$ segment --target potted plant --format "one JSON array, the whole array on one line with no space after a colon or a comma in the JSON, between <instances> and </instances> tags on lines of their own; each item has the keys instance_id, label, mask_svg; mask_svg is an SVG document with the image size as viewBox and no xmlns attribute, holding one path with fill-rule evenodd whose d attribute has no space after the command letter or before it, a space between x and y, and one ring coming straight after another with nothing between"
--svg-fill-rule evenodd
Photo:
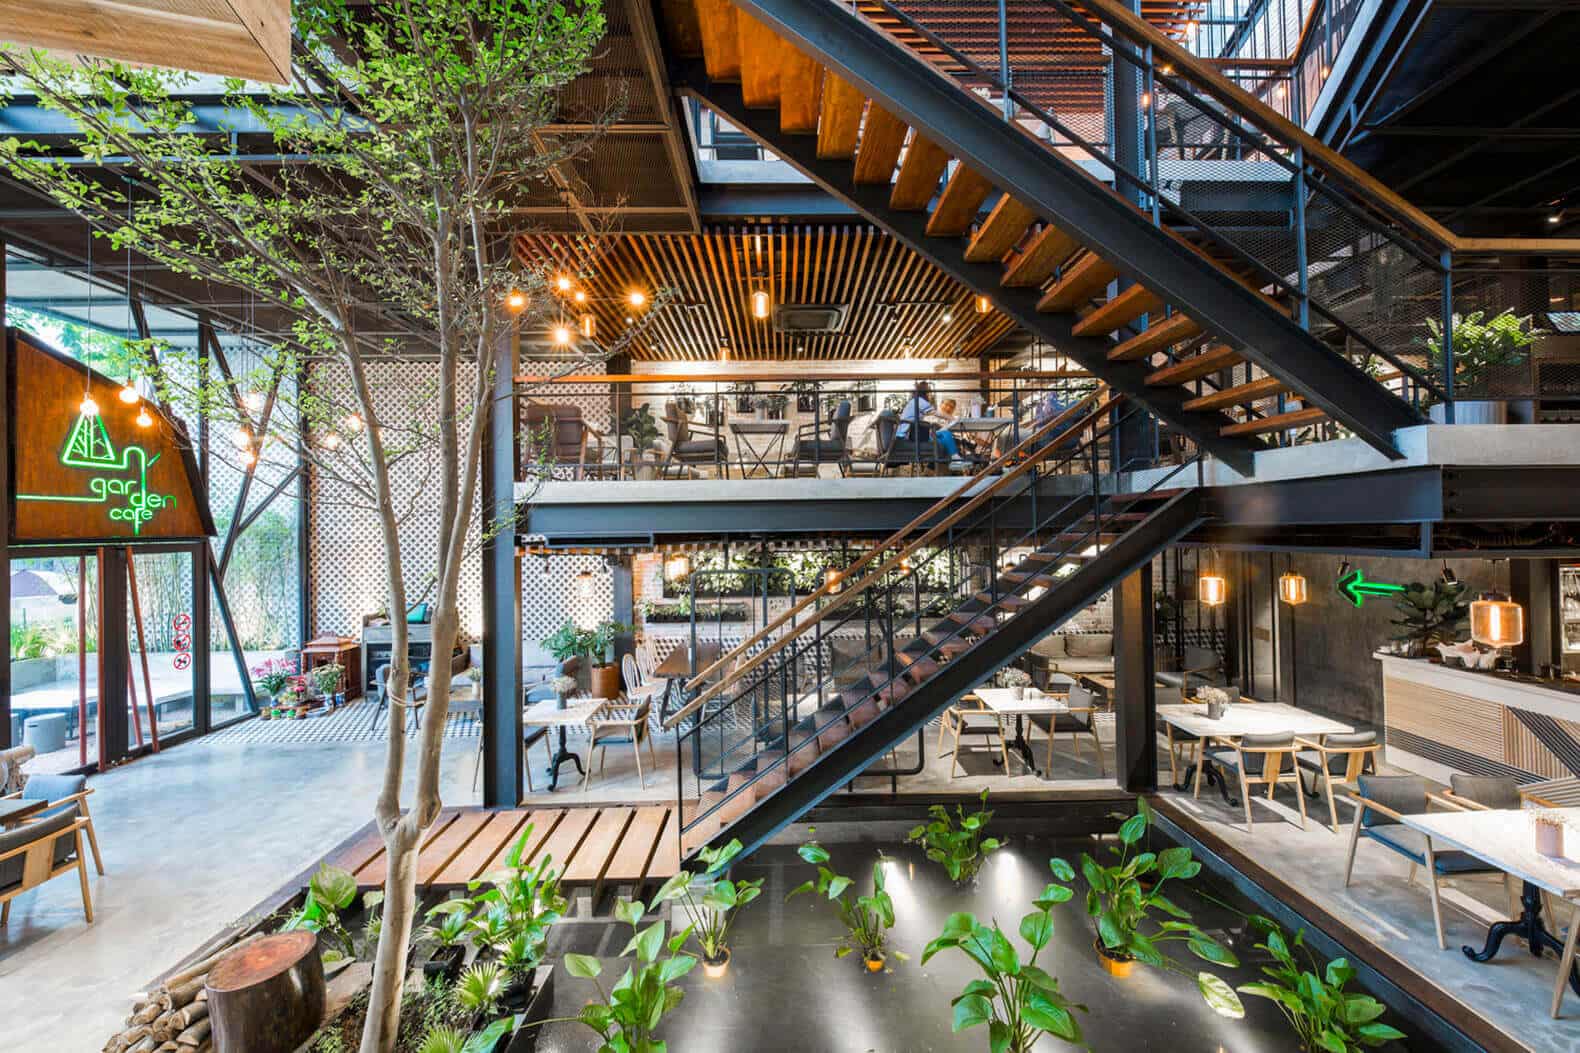
<instances>
[{"instance_id":1,"label":"potted plant","mask_svg":"<svg viewBox=\"0 0 1580 1053\"><path fill-rule=\"evenodd\" d=\"M1248 918L1263 940L1254 946L1272 957L1274 963L1259 970L1268 979L1239 986L1241 993L1270 1000L1278 1007L1299 1039L1299 1049L1306 1053L1353 1053L1406 1037L1404 1033L1379 1021L1387 1007L1365 993L1347 993L1345 988L1356 972L1344 957L1331 960L1319 972L1317 960L1305 946L1303 928L1290 942L1274 921L1258 915ZM1294 948L1305 953L1305 968L1295 960Z\"/></svg>"},{"instance_id":2,"label":"potted plant","mask_svg":"<svg viewBox=\"0 0 1580 1053\"><path fill-rule=\"evenodd\" d=\"M1451 317L1451 349L1454 365L1453 385L1456 393L1463 392L1473 397L1455 400L1455 424L1500 424L1508 421L1507 402L1474 397L1496 394L1500 386L1511 394L1522 394L1529 386L1529 349L1537 335L1531 328L1532 316L1517 316L1507 308L1490 319L1481 311ZM1423 323L1428 333L1424 339L1434 376L1442 376L1444 359L1442 325L1437 319L1429 318ZM1443 407L1439 404L1431 408L1431 418L1440 424L1444 419Z\"/></svg>"},{"instance_id":3,"label":"potted plant","mask_svg":"<svg viewBox=\"0 0 1580 1053\"><path fill-rule=\"evenodd\" d=\"M1085 1012L1087 1007L1072 1002L1061 993L1057 979L1036 964L1039 953L1050 943L1053 934L1052 907L1073 897L1069 886L1050 882L1033 904L1036 909L1021 918L1018 933L1031 950L1024 957L996 922L986 926L969 913L950 914L940 935L925 946L922 959L924 965L941 950L959 949L979 967L987 979L971 981L953 1001L952 1030L957 1033L984 1024L989 1025L990 1047L997 1053L1029 1053L1044 1033L1074 1044L1083 1044L1082 1032L1073 1010ZM1062 859L1050 863L1056 877L1066 882L1072 880L1075 872Z\"/></svg>"},{"instance_id":4,"label":"potted plant","mask_svg":"<svg viewBox=\"0 0 1580 1053\"><path fill-rule=\"evenodd\" d=\"M728 936L736 911L760 895L764 879L736 882L722 876L723 872L744 847L737 838L720 847L703 849L698 855L704 869L694 874L682 870L663 885L653 899L654 904L678 900L686 914L701 951L705 975L718 979L725 974L730 960Z\"/></svg>"},{"instance_id":5,"label":"potted plant","mask_svg":"<svg viewBox=\"0 0 1580 1053\"><path fill-rule=\"evenodd\" d=\"M465 671L465 675L472 687L472 696L475 701L481 699L481 684L483 676L483 671L481 665L469 665Z\"/></svg>"},{"instance_id":6,"label":"potted plant","mask_svg":"<svg viewBox=\"0 0 1580 1053\"><path fill-rule=\"evenodd\" d=\"M752 397L755 391L755 384L751 382L734 382L729 385L727 390L734 399L736 412L740 414L752 413L756 408L755 404L756 400Z\"/></svg>"},{"instance_id":7,"label":"potted plant","mask_svg":"<svg viewBox=\"0 0 1580 1053\"><path fill-rule=\"evenodd\" d=\"M286 687L290 679L296 672L295 663L283 658L266 660L251 669L257 688L272 702ZM266 719L272 715L272 707L260 706L260 711L267 714Z\"/></svg>"},{"instance_id":8,"label":"potted plant","mask_svg":"<svg viewBox=\"0 0 1580 1053\"><path fill-rule=\"evenodd\" d=\"M1391 623L1400 628L1392 639L1406 644L1413 657L1432 656L1435 644L1456 642L1469 619L1469 604L1463 600L1466 587L1462 582L1447 582L1437 579L1425 584L1417 582L1407 584L1402 591L1394 594L1396 616Z\"/></svg>"},{"instance_id":9,"label":"potted plant","mask_svg":"<svg viewBox=\"0 0 1580 1053\"><path fill-rule=\"evenodd\" d=\"M678 412L685 416L690 416L695 408L694 390L693 386L687 383L682 383L674 386L672 393L672 399Z\"/></svg>"},{"instance_id":10,"label":"potted plant","mask_svg":"<svg viewBox=\"0 0 1580 1053\"><path fill-rule=\"evenodd\" d=\"M1024 697L1025 689L1032 681L1031 676L1024 670L1014 667L1006 667L999 672L998 677L1000 684L1009 690L1013 699L1019 700Z\"/></svg>"},{"instance_id":11,"label":"potted plant","mask_svg":"<svg viewBox=\"0 0 1580 1053\"><path fill-rule=\"evenodd\" d=\"M655 477L656 469L652 455L659 433L659 427L649 405L643 404L630 412L622 419L625 432L631 436L633 447L631 461L635 477L640 480L650 480Z\"/></svg>"},{"instance_id":12,"label":"potted plant","mask_svg":"<svg viewBox=\"0 0 1580 1053\"><path fill-rule=\"evenodd\" d=\"M354 941L339 915L354 903L357 885L354 876L344 869L327 864L321 864L310 880L302 905L288 916L280 931L309 931L318 935L325 964L355 955Z\"/></svg>"},{"instance_id":13,"label":"potted plant","mask_svg":"<svg viewBox=\"0 0 1580 1053\"><path fill-rule=\"evenodd\" d=\"M309 671L314 688L319 696L331 707L337 703L342 685L344 669L340 664L327 663L315 666Z\"/></svg>"},{"instance_id":14,"label":"potted plant","mask_svg":"<svg viewBox=\"0 0 1580 1053\"><path fill-rule=\"evenodd\" d=\"M500 1001L507 1010L517 1013L527 1012L534 999L533 978L541 962L549 930L566 913L567 901L560 888L561 874L549 856L543 856L527 867L522 863L534 826L528 823L507 855L504 868L468 885L480 916L473 921L474 931L483 936L479 943L495 953L506 972L507 984Z\"/></svg>"},{"instance_id":15,"label":"potted plant","mask_svg":"<svg viewBox=\"0 0 1580 1053\"><path fill-rule=\"evenodd\" d=\"M782 392L774 392L758 396L754 401L754 407L760 408L768 420L780 420L784 418L788 405L789 400L788 395Z\"/></svg>"},{"instance_id":16,"label":"potted plant","mask_svg":"<svg viewBox=\"0 0 1580 1053\"><path fill-rule=\"evenodd\" d=\"M815 414L819 386L818 382L810 380L797 380L790 383L788 391L796 397L796 411L801 414Z\"/></svg>"},{"instance_id":17,"label":"potted plant","mask_svg":"<svg viewBox=\"0 0 1580 1053\"><path fill-rule=\"evenodd\" d=\"M427 911L425 924L417 931L417 942L430 945L432 950L422 966L424 976L431 979L440 977L452 983L459 974L466 952L465 942L470 931L472 901L462 898L453 898L442 901Z\"/></svg>"},{"instance_id":18,"label":"potted plant","mask_svg":"<svg viewBox=\"0 0 1580 1053\"><path fill-rule=\"evenodd\" d=\"M989 793L985 788L978 797L982 808L968 815L961 806L956 805L954 816L944 805L934 805L929 808L930 821L912 829L907 836L907 842L921 844L928 859L941 864L956 885L974 882L987 856L1001 847L1003 842L996 838L984 837L987 825L994 813L985 808Z\"/></svg>"},{"instance_id":19,"label":"potted plant","mask_svg":"<svg viewBox=\"0 0 1580 1053\"><path fill-rule=\"evenodd\" d=\"M601 997L585 1005L576 1017L564 1018L586 1025L604 1041L599 1050L663 1053L666 1044L654 1038L665 1016L683 1001L684 991L673 983L691 971L698 959L681 951L690 934L684 931L669 936L661 919L643 928L637 928L647 910L641 902L621 900L616 904L616 917L632 927L633 935L620 956L635 958L612 988L606 990L599 981L604 966L596 957L568 952L563 959L566 970L572 975L593 981Z\"/></svg>"},{"instance_id":20,"label":"potted plant","mask_svg":"<svg viewBox=\"0 0 1580 1053\"><path fill-rule=\"evenodd\" d=\"M1161 944L1183 941L1191 952L1206 962L1233 968L1239 965L1234 953L1192 923L1189 914L1162 894L1168 880L1189 881L1202 869L1187 846L1175 846L1157 853L1133 851L1146 835L1153 813L1144 798L1138 798L1138 811L1120 826L1117 845L1107 846L1117 862L1104 866L1083 852L1080 867L1089 887L1086 898L1086 911L1096 922L1098 934L1093 946L1105 971L1118 979L1129 976L1137 962L1186 974L1188 970L1163 954ZM1244 1011L1232 989L1216 975L1199 970L1196 975L1198 989L1209 1006L1224 1016L1241 1016ZM1168 916L1166 920L1153 920L1153 911ZM1055 873L1062 873L1061 860L1054 860ZM1143 886L1143 878L1152 878L1151 888Z\"/></svg>"},{"instance_id":21,"label":"potted plant","mask_svg":"<svg viewBox=\"0 0 1580 1053\"><path fill-rule=\"evenodd\" d=\"M618 635L631 632L631 627L622 623L605 619L588 635L589 684L592 697L613 700L619 698L621 693L621 671L615 660L615 642Z\"/></svg>"},{"instance_id":22,"label":"potted plant","mask_svg":"<svg viewBox=\"0 0 1580 1053\"><path fill-rule=\"evenodd\" d=\"M786 897L786 901L800 894L815 891L834 904L848 935L836 946L835 957L841 958L860 950L867 971L877 973L885 968L887 931L895 925L893 901L885 889L884 859L881 855L874 865L872 874L873 890L872 894L851 896L855 879L833 872L827 865L831 857L825 848L813 840L800 846L797 852L803 860L818 867L818 876L793 889ZM888 950L897 960L906 961L909 956L897 950Z\"/></svg>"},{"instance_id":23,"label":"potted plant","mask_svg":"<svg viewBox=\"0 0 1580 1053\"><path fill-rule=\"evenodd\" d=\"M574 696L578 686L575 677L568 675L560 675L551 679L550 685L558 699L562 702Z\"/></svg>"},{"instance_id":24,"label":"potted plant","mask_svg":"<svg viewBox=\"0 0 1580 1053\"><path fill-rule=\"evenodd\" d=\"M558 662L563 663L571 659L580 659L585 657L591 652L593 644L593 632L579 628L572 620L566 620L554 633L540 641L541 646Z\"/></svg>"}]
</instances>

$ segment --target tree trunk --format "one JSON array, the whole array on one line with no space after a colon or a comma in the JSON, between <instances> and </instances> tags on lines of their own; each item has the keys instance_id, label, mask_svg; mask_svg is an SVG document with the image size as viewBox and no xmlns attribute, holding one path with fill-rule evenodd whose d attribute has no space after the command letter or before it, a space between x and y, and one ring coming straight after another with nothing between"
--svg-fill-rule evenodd
<instances>
[{"instance_id":1,"label":"tree trunk","mask_svg":"<svg viewBox=\"0 0 1580 1053\"><path fill-rule=\"evenodd\" d=\"M221 1050L254 1053L290 1053L321 1025L324 1008L325 986L316 934L298 931L267 936L226 955L213 968L207 978L208 1005L216 1047Z\"/></svg>"}]
</instances>

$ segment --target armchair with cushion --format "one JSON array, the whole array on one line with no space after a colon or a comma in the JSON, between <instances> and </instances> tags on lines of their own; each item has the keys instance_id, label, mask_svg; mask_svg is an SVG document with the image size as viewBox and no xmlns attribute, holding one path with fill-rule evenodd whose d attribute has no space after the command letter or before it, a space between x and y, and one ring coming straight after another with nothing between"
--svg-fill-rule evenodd
<instances>
[{"instance_id":1,"label":"armchair with cushion","mask_svg":"<svg viewBox=\"0 0 1580 1053\"><path fill-rule=\"evenodd\" d=\"M947 463L947 458L938 444L930 426L925 423L914 424L905 436L898 435L899 419L892 411L884 410L876 421L880 462L882 471L892 471L900 468L933 471L942 463Z\"/></svg>"},{"instance_id":2,"label":"armchair with cushion","mask_svg":"<svg viewBox=\"0 0 1580 1053\"><path fill-rule=\"evenodd\" d=\"M952 758L950 778L956 777L961 737L967 735L997 738L1005 772L1009 772L1009 762L1002 718L974 694L969 694L945 710L942 720L939 740L940 748L939 757L949 753ZM953 743L944 749L944 739L953 736Z\"/></svg>"},{"instance_id":3,"label":"armchair with cushion","mask_svg":"<svg viewBox=\"0 0 1580 1053\"><path fill-rule=\"evenodd\" d=\"M1098 760L1100 773L1106 776L1106 769L1101 742L1095 730L1096 697L1088 687L1077 684L1070 687L1066 698L1067 708L1064 712L1047 715L1034 714L1027 717L1032 725L1042 730L1047 736L1047 755L1045 771L1052 772L1054 739L1060 734L1069 734L1076 760L1082 759L1081 737L1090 737Z\"/></svg>"},{"instance_id":4,"label":"armchair with cushion","mask_svg":"<svg viewBox=\"0 0 1580 1053\"><path fill-rule=\"evenodd\" d=\"M851 462L849 435L851 421L851 405L849 400L841 400L832 416L820 422L815 420L801 425L797 428L793 450L793 473L798 475L802 474L803 466L810 466L811 474L816 475L820 464L833 463L839 466L842 475L848 475ZM819 435L820 423L826 428L826 435Z\"/></svg>"},{"instance_id":5,"label":"armchair with cushion","mask_svg":"<svg viewBox=\"0 0 1580 1053\"><path fill-rule=\"evenodd\" d=\"M633 749L641 787L645 790L645 774L642 767L641 753L644 745L647 749L650 764L656 771L657 765L649 725L652 704L650 699L635 706L615 704L603 705L589 723L590 735L587 770L584 775L583 790L587 788L593 773L592 754L597 750L599 758L598 769L602 774L607 745L630 744Z\"/></svg>"},{"instance_id":6,"label":"armchair with cushion","mask_svg":"<svg viewBox=\"0 0 1580 1053\"><path fill-rule=\"evenodd\" d=\"M36 815L35 819L49 818L65 812L82 818L98 874L103 875L105 871L96 837L96 833L86 799L94 791L86 786L86 775L40 774L30 776L21 791L6 795L0 799L42 800L50 802L49 808Z\"/></svg>"},{"instance_id":7,"label":"armchair with cushion","mask_svg":"<svg viewBox=\"0 0 1580 1053\"><path fill-rule=\"evenodd\" d=\"M77 803L66 808L0 833L0 926L8 925L11 900L23 893L74 870L78 873L86 922L93 923L93 912L86 865L82 850L82 833L89 821L78 814Z\"/></svg>"},{"instance_id":8,"label":"armchair with cushion","mask_svg":"<svg viewBox=\"0 0 1580 1053\"><path fill-rule=\"evenodd\" d=\"M1266 785L1266 799L1271 800L1279 784L1292 779L1296 784L1296 797L1303 830L1306 822L1305 800L1294 759L1295 741L1292 734L1269 734L1265 735L1245 735L1224 746L1207 746L1194 785L1194 795L1199 797L1203 769L1210 763L1219 768L1226 780L1233 774L1238 778L1248 835L1254 832L1251 810L1250 787Z\"/></svg>"},{"instance_id":9,"label":"armchair with cushion","mask_svg":"<svg viewBox=\"0 0 1580 1053\"><path fill-rule=\"evenodd\" d=\"M1155 678L1159 683L1180 687L1184 696L1189 697L1197 686L1209 685L1222 686L1225 682L1221 667L1221 659L1217 652L1210 648L1195 646L1185 646L1181 670L1160 670L1155 673Z\"/></svg>"},{"instance_id":10,"label":"armchair with cushion","mask_svg":"<svg viewBox=\"0 0 1580 1053\"><path fill-rule=\"evenodd\" d=\"M666 475L672 466L683 467L691 465L712 464L717 474L729 479L728 454L725 441L717 428L697 424L681 411L673 400L665 403L663 419L668 445L668 451L660 469L661 475Z\"/></svg>"},{"instance_id":11,"label":"armchair with cushion","mask_svg":"<svg viewBox=\"0 0 1580 1053\"><path fill-rule=\"evenodd\" d=\"M523 456L529 458L540 457L553 465L571 468L575 479L581 479L602 463L604 434L585 421L580 407L570 404L548 404L529 402L526 408L525 423L528 433L527 440L523 445Z\"/></svg>"},{"instance_id":12,"label":"armchair with cushion","mask_svg":"<svg viewBox=\"0 0 1580 1053\"><path fill-rule=\"evenodd\" d=\"M1338 822L1332 784L1355 785L1358 778L1368 767L1375 768L1374 756L1380 748L1376 731L1361 731L1350 733L1328 735L1318 740L1300 740L1301 750L1296 757L1298 768L1314 773L1311 794L1316 797L1316 777L1321 776L1330 814L1331 830L1338 833Z\"/></svg>"},{"instance_id":13,"label":"armchair with cushion","mask_svg":"<svg viewBox=\"0 0 1580 1053\"><path fill-rule=\"evenodd\" d=\"M1412 884L1418 866L1426 870L1437 939L1440 949L1446 949L1439 897L1439 878L1498 872L1479 859L1457 850L1435 852L1430 838L1420 831L1403 825L1402 816L1426 813L1434 803L1460 812L1465 809L1442 797L1428 792L1426 778L1419 776L1382 776L1361 774L1357 779L1358 791L1350 796L1356 807L1345 868L1345 887L1350 886L1357 849L1362 836L1410 861L1406 882Z\"/></svg>"}]
</instances>

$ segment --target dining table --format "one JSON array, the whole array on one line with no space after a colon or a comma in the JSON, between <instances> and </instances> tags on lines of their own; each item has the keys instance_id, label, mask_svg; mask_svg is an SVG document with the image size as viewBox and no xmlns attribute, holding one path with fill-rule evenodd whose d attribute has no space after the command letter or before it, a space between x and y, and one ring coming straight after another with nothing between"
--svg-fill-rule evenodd
<instances>
[{"instance_id":1,"label":"dining table","mask_svg":"<svg viewBox=\"0 0 1580 1053\"><path fill-rule=\"evenodd\" d=\"M1227 703L1222 715L1216 719L1209 717L1207 704L1189 702L1157 706L1157 718L1164 722L1171 763L1171 775L1175 775L1175 732L1204 743L1209 740L1233 741L1248 735L1290 735L1318 738L1331 734L1346 734L1354 731L1353 726L1283 703L1252 702ZM1176 791L1184 791L1195 782L1198 788L1203 775L1203 762L1198 758L1175 783ZM1228 784L1209 770L1206 774L1208 785L1218 785L1224 800L1233 806L1239 803L1230 797Z\"/></svg>"},{"instance_id":2,"label":"dining table","mask_svg":"<svg viewBox=\"0 0 1580 1053\"><path fill-rule=\"evenodd\" d=\"M557 731L557 747L548 764L549 792L557 789L558 772L565 762L573 763L579 775L586 774L579 754L569 749L567 743L567 728L574 726L585 726L606 706L610 704L610 700L602 698L555 698L537 702L523 709L523 728L542 727Z\"/></svg>"},{"instance_id":3,"label":"dining table","mask_svg":"<svg viewBox=\"0 0 1580 1053\"><path fill-rule=\"evenodd\" d=\"M1400 822L1428 836L1435 845L1440 843L1472 856L1523 881L1520 918L1491 923L1483 947L1462 946L1462 952L1473 961L1484 964L1497 954L1505 937L1514 936L1525 941L1532 954L1540 958L1545 948L1559 954L1560 963L1551 1004L1551 1015L1557 1018L1566 982L1580 995L1580 970L1575 963L1577 935L1580 931L1580 916L1571 922L1566 940L1561 940L1544 924L1542 891L1570 901L1580 907L1580 853L1580 807L1542 810L1565 824L1568 846L1566 854L1557 857L1538 854L1529 810L1472 810L1403 815Z\"/></svg>"},{"instance_id":4,"label":"dining table","mask_svg":"<svg viewBox=\"0 0 1580 1053\"><path fill-rule=\"evenodd\" d=\"M667 680L668 685L660 707L660 719L667 719L670 713L683 707L695 694L687 695L686 687L694 672L704 669L715 662L723 652L721 641L702 639L692 645L688 640L675 647L660 663L654 671L654 678Z\"/></svg>"},{"instance_id":5,"label":"dining table","mask_svg":"<svg viewBox=\"0 0 1580 1053\"><path fill-rule=\"evenodd\" d=\"M783 420L731 420L729 427L736 440L737 456L742 478L748 478L759 472L771 478L777 475L783 459L785 442L790 422Z\"/></svg>"},{"instance_id":6,"label":"dining table","mask_svg":"<svg viewBox=\"0 0 1580 1053\"><path fill-rule=\"evenodd\" d=\"M1030 687L1023 689L1018 698L1013 688L995 687L978 687L971 692L1001 719L1013 717L1015 724L1015 738L1008 745L1020 755L1028 769L1040 776L1045 773L1035 765L1033 750L1025 736L1025 718L1029 716L1054 716L1069 711L1065 694L1044 692ZM1075 681L1063 674L1050 674L1048 682L1051 686L1067 690Z\"/></svg>"}]
</instances>

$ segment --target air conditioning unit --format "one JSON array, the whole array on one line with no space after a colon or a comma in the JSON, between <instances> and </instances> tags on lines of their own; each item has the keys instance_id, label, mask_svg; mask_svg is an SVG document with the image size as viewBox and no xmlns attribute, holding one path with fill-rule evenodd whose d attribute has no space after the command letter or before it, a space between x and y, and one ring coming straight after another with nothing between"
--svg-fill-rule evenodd
<instances>
[{"instance_id":1,"label":"air conditioning unit","mask_svg":"<svg viewBox=\"0 0 1580 1053\"><path fill-rule=\"evenodd\" d=\"M775 331L795 334L838 333L843 331L849 314L849 305L824 305L782 304L773 308L772 323Z\"/></svg>"}]
</instances>

